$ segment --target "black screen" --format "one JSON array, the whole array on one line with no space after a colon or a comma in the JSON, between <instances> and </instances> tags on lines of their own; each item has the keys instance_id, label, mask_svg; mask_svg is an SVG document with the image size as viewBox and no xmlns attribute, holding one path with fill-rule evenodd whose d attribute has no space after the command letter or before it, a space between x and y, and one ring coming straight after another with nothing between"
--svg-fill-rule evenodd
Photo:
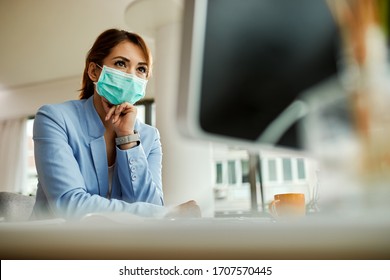
<instances>
[{"instance_id":1,"label":"black screen","mask_svg":"<svg viewBox=\"0 0 390 280\"><path fill-rule=\"evenodd\" d=\"M336 73L339 39L336 24L324 0L208 0L204 48L199 122L202 129L208 133L221 135L253 141L259 138L267 126L276 118L305 90ZM271 144L300 148L300 142L296 125L292 125L277 142Z\"/></svg>"}]
</instances>

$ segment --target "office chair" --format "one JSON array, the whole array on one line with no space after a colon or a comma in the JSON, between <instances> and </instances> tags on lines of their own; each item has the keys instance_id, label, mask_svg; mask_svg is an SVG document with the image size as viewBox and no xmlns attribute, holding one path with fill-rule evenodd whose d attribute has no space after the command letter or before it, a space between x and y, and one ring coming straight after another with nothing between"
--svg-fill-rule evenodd
<instances>
[{"instance_id":1,"label":"office chair","mask_svg":"<svg viewBox=\"0 0 390 280\"><path fill-rule=\"evenodd\" d=\"M29 196L11 192L0 192L0 221L26 221L30 218L35 201L35 196Z\"/></svg>"}]
</instances>

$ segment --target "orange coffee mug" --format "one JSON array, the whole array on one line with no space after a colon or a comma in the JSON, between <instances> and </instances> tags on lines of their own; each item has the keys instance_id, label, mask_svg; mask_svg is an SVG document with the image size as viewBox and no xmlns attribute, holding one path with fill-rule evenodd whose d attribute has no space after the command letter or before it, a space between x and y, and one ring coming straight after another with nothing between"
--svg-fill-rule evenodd
<instances>
[{"instance_id":1,"label":"orange coffee mug","mask_svg":"<svg viewBox=\"0 0 390 280\"><path fill-rule=\"evenodd\" d=\"M289 218L300 217L305 216L306 210L305 199L305 195L302 193L287 193L283 194L278 194L274 195L274 200L270 203L269 208L270 213L275 217L280 218Z\"/></svg>"}]
</instances>

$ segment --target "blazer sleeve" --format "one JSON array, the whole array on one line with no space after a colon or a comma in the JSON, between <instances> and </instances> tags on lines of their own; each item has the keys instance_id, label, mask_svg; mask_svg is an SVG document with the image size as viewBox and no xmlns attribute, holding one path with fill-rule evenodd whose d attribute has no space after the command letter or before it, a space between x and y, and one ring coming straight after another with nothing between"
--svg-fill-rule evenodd
<instances>
[{"instance_id":1,"label":"blazer sleeve","mask_svg":"<svg viewBox=\"0 0 390 280\"><path fill-rule=\"evenodd\" d=\"M108 199L97 194L88 193L85 181L79 167L79 165L74 155L74 150L69 144L68 137L69 139L67 122L60 110L52 105L45 105L39 109L35 117L33 134L35 159L39 183L47 199L50 208L56 216L67 218L79 218L88 213L95 212L105 212L114 211L127 212L138 215L145 216L161 216L166 213L166 209L161 206L143 202L130 203L119 199Z\"/></svg>"},{"instance_id":2,"label":"blazer sleeve","mask_svg":"<svg viewBox=\"0 0 390 280\"><path fill-rule=\"evenodd\" d=\"M122 196L125 201L132 202L143 201L159 205L164 205L161 174L162 168L162 151L159 133L156 128L151 128L148 137L148 141L145 141L145 147L141 137L141 143L139 146L126 150L121 150L117 147L117 154L118 178Z\"/></svg>"}]
</instances>

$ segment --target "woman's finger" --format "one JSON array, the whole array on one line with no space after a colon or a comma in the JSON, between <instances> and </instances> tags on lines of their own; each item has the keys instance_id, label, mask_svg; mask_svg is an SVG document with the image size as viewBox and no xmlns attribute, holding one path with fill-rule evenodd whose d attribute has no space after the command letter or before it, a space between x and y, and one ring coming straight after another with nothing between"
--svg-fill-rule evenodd
<instances>
[{"instance_id":1,"label":"woman's finger","mask_svg":"<svg viewBox=\"0 0 390 280\"><path fill-rule=\"evenodd\" d=\"M118 115L122 112L123 109L122 104L115 106L115 113L113 114Z\"/></svg>"},{"instance_id":2,"label":"woman's finger","mask_svg":"<svg viewBox=\"0 0 390 280\"><path fill-rule=\"evenodd\" d=\"M126 102L119 105L113 106L108 112L105 119L107 120L111 119L112 123L115 124L122 116L127 114L130 113L137 113L137 108L129 103Z\"/></svg>"},{"instance_id":3,"label":"woman's finger","mask_svg":"<svg viewBox=\"0 0 390 280\"><path fill-rule=\"evenodd\" d=\"M110 119L114 112L116 108L114 106L110 108L106 115L105 119L106 121Z\"/></svg>"}]
</instances>

